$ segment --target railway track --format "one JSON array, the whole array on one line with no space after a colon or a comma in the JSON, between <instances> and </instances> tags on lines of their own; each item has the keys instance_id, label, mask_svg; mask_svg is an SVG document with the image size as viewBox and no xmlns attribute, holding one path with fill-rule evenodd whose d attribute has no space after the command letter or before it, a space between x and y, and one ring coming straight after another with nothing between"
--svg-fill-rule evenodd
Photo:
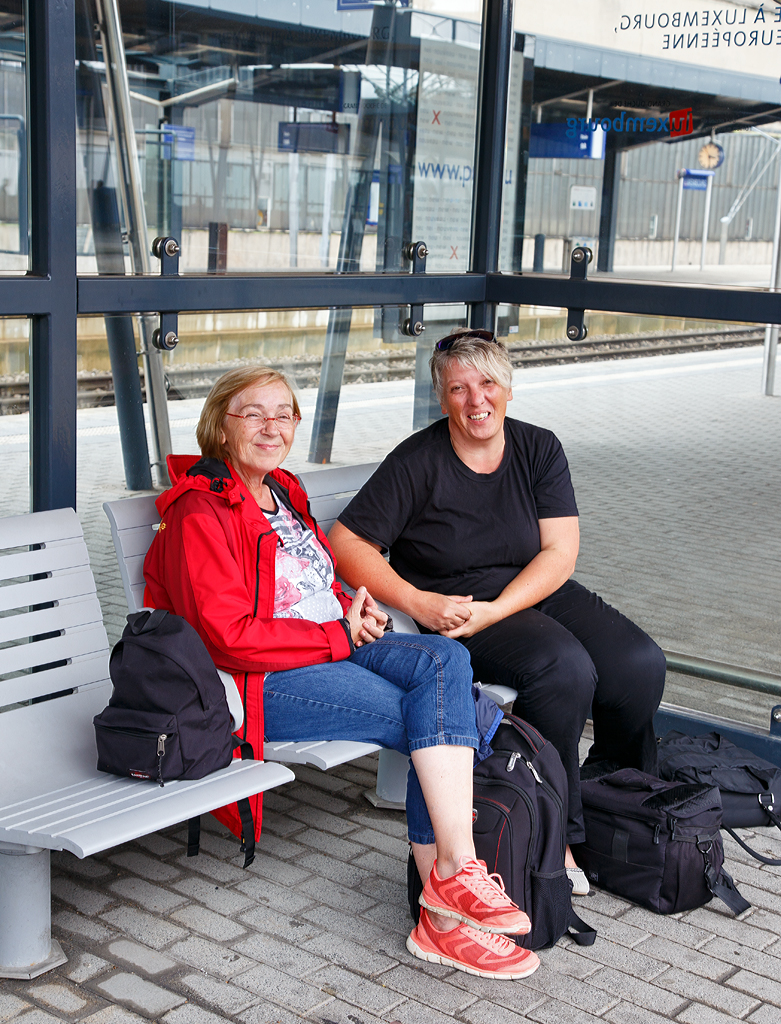
<instances>
[{"instance_id":1,"label":"railway track","mask_svg":"<svg viewBox=\"0 0 781 1024\"><path fill-rule=\"evenodd\" d=\"M641 335L612 335L575 342L560 340L507 343L514 367L621 359L651 355L760 345L764 336L764 329L743 327L719 331L658 332ZM403 350L390 349L386 352L349 353L346 359L343 379L345 383L361 383L414 378L415 348L410 345ZM204 397L218 377L232 367L250 360L239 362L193 366L170 366L166 371L170 400ZM115 405L112 376L105 372L83 372L78 375L78 407L83 408ZM12 378L0 378L0 415L26 412L29 407L29 382L26 375L17 375ZM321 361L318 357L291 357L268 364L288 374L302 388L317 387Z\"/></svg>"}]
</instances>

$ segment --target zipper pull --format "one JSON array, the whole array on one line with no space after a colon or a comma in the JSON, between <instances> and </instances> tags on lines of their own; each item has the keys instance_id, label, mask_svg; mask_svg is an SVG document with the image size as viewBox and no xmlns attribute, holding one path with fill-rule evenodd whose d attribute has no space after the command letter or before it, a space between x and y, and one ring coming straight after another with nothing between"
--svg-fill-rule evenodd
<instances>
[{"instance_id":1,"label":"zipper pull","mask_svg":"<svg viewBox=\"0 0 781 1024\"><path fill-rule=\"evenodd\" d=\"M506 772L511 772L514 768L516 761L521 758L521 754L517 752L513 752L510 756L506 768Z\"/></svg>"},{"instance_id":2,"label":"zipper pull","mask_svg":"<svg viewBox=\"0 0 781 1024\"><path fill-rule=\"evenodd\" d=\"M162 761L165 754L165 742L167 738L167 734L160 734L158 737L157 749L158 761L158 779L161 789L164 785L162 774Z\"/></svg>"},{"instance_id":3,"label":"zipper pull","mask_svg":"<svg viewBox=\"0 0 781 1024\"><path fill-rule=\"evenodd\" d=\"M658 824L654 827L653 844L658 845L660 840L660 825Z\"/></svg>"},{"instance_id":4,"label":"zipper pull","mask_svg":"<svg viewBox=\"0 0 781 1024\"><path fill-rule=\"evenodd\" d=\"M536 770L533 765L530 761L526 761L525 763L535 779L537 783L542 784L543 781Z\"/></svg>"}]
</instances>

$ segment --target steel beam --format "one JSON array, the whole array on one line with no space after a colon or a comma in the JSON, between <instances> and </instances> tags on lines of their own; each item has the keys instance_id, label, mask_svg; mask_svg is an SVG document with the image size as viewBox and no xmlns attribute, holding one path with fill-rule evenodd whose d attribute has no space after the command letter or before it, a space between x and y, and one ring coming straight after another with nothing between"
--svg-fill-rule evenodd
<instances>
[{"instance_id":1,"label":"steel beam","mask_svg":"<svg viewBox=\"0 0 781 1024\"><path fill-rule=\"evenodd\" d=\"M486 301L525 305L538 305L629 313L643 315L742 322L781 323L781 295L764 291L609 280L594 278L583 281L547 274L543 276L487 274L486 283Z\"/></svg>"},{"instance_id":2,"label":"steel beam","mask_svg":"<svg viewBox=\"0 0 781 1024\"><path fill-rule=\"evenodd\" d=\"M329 308L333 307L481 302L485 292L485 276L478 274L412 275L408 273L365 274L361 273L327 274L300 274L215 275L186 275L174 281L156 276L112 277L80 277L78 281L79 314L116 314L138 312L178 312L234 310Z\"/></svg>"},{"instance_id":3,"label":"steel beam","mask_svg":"<svg viewBox=\"0 0 781 1024\"><path fill-rule=\"evenodd\" d=\"M507 100L514 35L513 26L513 0L484 0L483 9L477 132L472 212L471 272L482 274L498 270L499 247L502 218L502 194L504 175ZM471 306L469 321L471 327L495 329L496 304L483 301Z\"/></svg>"},{"instance_id":4,"label":"steel beam","mask_svg":"<svg viewBox=\"0 0 781 1024\"><path fill-rule=\"evenodd\" d=\"M31 274L48 280L42 291L48 301L46 311L36 310L32 318L30 354L30 388L31 506L33 511L76 506L76 163L75 100L75 13L73 0L30 0L28 7L27 54L29 73L29 111L31 238ZM1 283L33 297L36 283L16 280Z\"/></svg>"}]
</instances>

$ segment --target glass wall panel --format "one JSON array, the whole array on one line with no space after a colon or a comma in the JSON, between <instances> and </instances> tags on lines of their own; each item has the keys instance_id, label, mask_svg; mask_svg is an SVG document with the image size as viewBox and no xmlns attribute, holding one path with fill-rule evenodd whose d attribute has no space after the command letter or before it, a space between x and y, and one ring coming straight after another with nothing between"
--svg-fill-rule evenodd
<instances>
[{"instance_id":1,"label":"glass wall panel","mask_svg":"<svg viewBox=\"0 0 781 1024\"><path fill-rule=\"evenodd\" d=\"M26 51L25 6L22 0L0 0L0 276L26 272L29 264L28 162L28 127L26 85Z\"/></svg>"},{"instance_id":2,"label":"glass wall panel","mask_svg":"<svg viewBox=\"0 0 781 1024\"><path fill-rule=\"evenodd\" d=\"M30 507L29 486L29 321L25 319L0 319L0 459L3 468L4 484L0 516L18 515L28 512Z\"/></svg>"},{"instance_id":3,"label":"glass wall panel","mask_svg":"<svg viewBox=\"0 0 781 1024\"><path fill-rule=\"evenodd\" d=\"M118 9L106 0L79 0L77 53L80 198L78 240L80 273L103 272L118 266L135 273L158 269L146 254L155 235L173 235L182 241L182 272L323 271L396 271L410 267L402 252L404 243L423 238L429 247L428 270L467 271L469 258L480 26L476 3L361 4L324 0L298 5L219 0L207 7L160 0L142 4L119 0Z\"/></svg>"},{"instance_id":4,"label":"glass wall panel","mask_svg":"<svg viewBox=\"0 0 781 1024\"><path fill-rule=\"evenodd\" d=\"M562 442L570 467L580 514L581 544L575 578L642 626L664 649L776 673L781 669L776 623L781 593L781 539L777 527L777 497L781 483L777 444L781 409L761 394L762 335L749 324L742 338L732 333L739 325L685 322L586 312L593 336L603 334L612 340L614 350L578 363L561 350L546 353L557 361L530 358L543 353L543 338L565 340L558 312L523 308L518 318L529 339L525 346L513 343L514 395L507 414L552 429ZM670 673L664 698L670 702L767 727L775 698ZM699 351L676 346L696 343L710 348ZM619 341L630 358L616 358Z\"/></svg>"},{"instance_id":5,"label":"glass wall panel","mask_svg":"<svg viewBox=\"0 0 781 1024\"><path fill-rule=\"evenodd\" d=\"M778 77L781 30L778 6L720 0L705 7L691 0L670 7L653 0L626 0L594 6L568 0L539 4L518 0L515 6L516 48L511 82L502 260L503 270L569 273L569 253L576 244L589 244L597 256L591 272L644 281L669 281L764 289L769 288L781 201L781 94Z\"/></svg>"}]
</instances>

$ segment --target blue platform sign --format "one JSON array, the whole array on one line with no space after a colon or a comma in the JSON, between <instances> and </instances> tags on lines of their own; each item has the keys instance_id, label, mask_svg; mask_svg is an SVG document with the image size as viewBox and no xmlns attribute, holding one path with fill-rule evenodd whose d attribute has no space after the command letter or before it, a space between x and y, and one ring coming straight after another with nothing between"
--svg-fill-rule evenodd
<instances>
[{"instance_id":1,"label":"blue platform sign","mask_svg":"<svg viewBox=\"0 0 781 1024\"><path fill-rule=\"evenodd\" d=\"M706 191L707 187L708 179L714 176L715 172L712 170L700 170L685 169L677 171L677 176L683 179L683 189Z\"/></svg>"},{"instance_id":2,"label":"blue platform sign","mask_svg":"<svg viewBox=\"0 0 781 1024\"><path fill-rule=\"evenodd\" d=\"M594 159L604 159L606 144L606 132L599 124L582 132L570 129L566 123L552 123L531 124L529 156L535 158Z\"/></svg>"},{"instance_id":3,"label":"blue platform sign","mask_svg":"<svg viewBox=\"0 0 781 1024\"><path fill-rule=\"evenodd\" d=\"M172 159L183 161L195 161L195 137L196 131L194 127L169 124L165 126L162 138L163 144L163 159Z\"/></svg>"}]
</instances>

